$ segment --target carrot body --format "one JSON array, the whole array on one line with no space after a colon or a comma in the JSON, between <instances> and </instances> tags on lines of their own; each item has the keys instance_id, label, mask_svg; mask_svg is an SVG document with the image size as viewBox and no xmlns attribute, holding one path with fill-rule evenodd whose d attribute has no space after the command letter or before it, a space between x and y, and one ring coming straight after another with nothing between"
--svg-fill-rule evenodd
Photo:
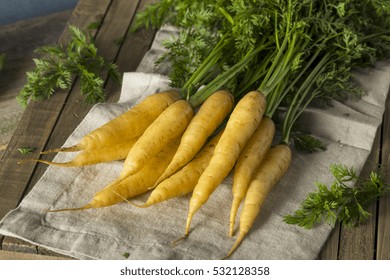
<instances>
[{"instance_id":1,"label":"carrot body","mask_svg":"<svg viewBox=\"0 0 390 280\"><path fill-rule=\"evenodd\" d=\"M142 207L148 207L151 205L164 201L168 199L185 195L192 192L200 176L204 170L207 166L214 151L216 145L222 133L220 132L212 138L193 159L182 168L178 172L167 178L157 185L157 187L153 190L148 199Z\"/></svg>"},{"instance_id":2,"label":"carrot body","mask_svg":"<svg viewBox=\"0 0 390 280\"><path fill-rule=\"evenodd\" d=\"M287 171L291 161L291 149L286 145L281 144L270 148L266 156L256 172L251 182L246 195L240 217L239 233L237 239L225 258L230 257L231 255L239 245L249 231L258 215L263 204L267 196L271 190Z\"/></svg>"},{"instance_id":3,"label":"carrot body","mask_svg":"<svg viewBox=\"0 0 390 280\"><path fill-rule=\"evenodd\" d=\"M39 162L51 165L62 167L78 167L91 165L106 162L121 160L125 159L131 148L139 137L128 140L128 141L124 143L111 146L106 146L99 148L95 148L81 151L73 160L66 162L55 162L39 159L32 159L32 161Z\"/></svg>"},{"instance_id":4,"label":"carrot body","mask_svg":"<svg viewBox=\"0 0 390 280\"><path fill-rule=\"evenodd\" d=\"M54 210L50 210L50 212L69 211L83 210L91 208L98 208L110 206L146 192L154 185L156 181L166 168L173 157L179 144L179 139L169 144L160 152L156 155L137 173L123 178L119 178L114 181L95 194L92 200L87 204L78 208L69 208Z\"/></svg>"},{"instance_id":5,"label":"carrot body","mask_svg":"<svg viewBox=\"0 0 390 280\"><path fill-rule=\"evenodd\" d=\"M168 107L145 131L131 149L125 161L121 176L124 176L133 174L140 170L152 157L164 148L168 143L182 135L187 127L194 114L194 112L190 104L184 100L179 100Z\"/></svg>"},{"instance_id":6,"label":"carrot body","mask_svg":"<svg viewBox=\"0 0 390 280\"><path fill-rule=\"evenodd\" d=\"M265 99L263 95L255 90L246 94L237 104L228 120L224 131L216 147L209 164L200 177L191 197L187 219L185 234L188 235L191 221L194 214L208 199L209 197L216 188L229 173L232 169L243 148L251 136L257 128L261 120L265 110Z\"/></svg>"},{"instance_id":7,"label":"carrot body","mask_svg":"<svg viewBox=\"0 0 390 280\"><path fill-rule=\"evenodd\" d=\"M153 121L170 105L181 98L179 92L172 90L161 92L149 96L139 103L124 113L86 135L81 139L79 143L73 146L46 151L42 153L76 151L106 146L111 146L122 143L132 138L140 136Z\"/></svg>"},{"instance_id":8,"label":"carrot body","mask_svg":"<svg viewBox=\"0 0 390 280\"><path fill-rule=\"evenodd\" d=\"M212 94L202 105L189 124L182 137L178 150L169 166L157 183L161 182L187 163L198 153L205 143L210 135L212 134L232 110L234 103L234 99L230 92L224 90L220 90Z\"/></svg>"},{"instance_id":9,"label":"carrot body","mask_svg":"<svg viewBox=\"0 0 390 280\"><path fill-rule=\"evenodd\" d=\"M236 214L240 204L245 195L253 175L259 165L265 156L271 145L275 134L275 126L273 120L267 117L264 117L259 126L246 145L240 155L236 163L233 178L232 194L233 198L230 216L230 222L229 235L233 236L234 225Z\"/></svg>"}]
</instances>

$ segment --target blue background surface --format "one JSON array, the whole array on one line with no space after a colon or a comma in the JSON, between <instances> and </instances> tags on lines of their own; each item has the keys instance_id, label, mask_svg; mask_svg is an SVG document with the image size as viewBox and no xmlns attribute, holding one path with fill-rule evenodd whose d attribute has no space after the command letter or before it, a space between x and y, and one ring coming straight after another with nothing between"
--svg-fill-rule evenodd
<instances>
[{"instance_id":1,"label":"blue background surface","mask_svg":"<svg viewBox=\"0 0 390 280\"><path fill-rule=\"evenodd\" d=\"M78 0L0 0L0 25L9 24L18 21L35 17L39 16L43 16L51 13L60 12L65 10L72 9L78 4Z\"/></svg>"}]
</instances>

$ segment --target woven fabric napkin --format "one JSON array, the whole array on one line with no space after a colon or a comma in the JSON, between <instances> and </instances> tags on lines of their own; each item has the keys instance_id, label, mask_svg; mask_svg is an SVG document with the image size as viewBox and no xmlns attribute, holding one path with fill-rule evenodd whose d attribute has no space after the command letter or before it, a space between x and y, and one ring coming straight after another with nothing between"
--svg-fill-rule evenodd
<instances>
[{"instance_id":1,"label":"woven fabric napkin","mask_svg":"<svg viewBox=\"0 0 390 280\"><path fill-rule=\"evenodd\" d=\"M212 195L209 200L194 216L191 234L187 239L173 247L170 243L183 235L188 206L189 196L173 199L145 209L140 209L126 203L121 203L110 207L73 212L46 213L47 208L81 207L92 198L93 194L115 179L121 170L123 161L78 168L63 168L51 166L17 208L11 211L0 223L0 234L12 236L72 257L82 259L123 259L125 253L131 259L219 259L227 253L235 239L228 237L228 223L231 200L231 190L232 176L228 176ZM315 259L333 228L326 224L307 230L284 223L283 216L296 210L306 195L315 189L314 182L331 183L332 179L329 172L329 164L340 163L353 167L360 172L371 150L376 131L381 122L390 82L390 65L384 63L371 70L355 72L356 79L364 86L366 93L362 100L337 103L326 109L309 108L303 117L303 124L327 145L327 151L311 154L293 153L292 163L286 175L270 193L255 224L246 238L231 258L236 259ZM93 129L100 126L142 100L146 95L169 88L169 81L165 75L168 67L155 68L152 61L163 52L161 41L172 36L172 29L159 30L151 50L145 57L137 72L124 74L123 85L119 102L114 104L99 104L94 106L63 146L71 146ZM54 160L59 162L73 159L74 153L59 153ZM136 197L135 202L144 202L148 194Z\"/></svg>"}]
</instances>

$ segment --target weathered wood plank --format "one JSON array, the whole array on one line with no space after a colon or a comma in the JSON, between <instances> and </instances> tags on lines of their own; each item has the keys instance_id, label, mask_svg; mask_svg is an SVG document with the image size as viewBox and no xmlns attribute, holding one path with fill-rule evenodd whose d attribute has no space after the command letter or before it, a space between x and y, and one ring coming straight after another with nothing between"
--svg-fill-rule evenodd
<instances>
[{"instance_id":1,"label":"weathered wood plank","mask_svg":"<svg viewBox=\"0 0 390 280\"><path fill-rule=\"evenodd\" d=\"M373 214L369 219L366 224L360 226L352 229L344 227L338 223L335 227L321 251L318 257L320 259L326 260L345 259L373 259L375 250L376 230L376 206L374 202L368 211ZM379 128L377 132L371 153L361 173L363 177L368 176L371 171L376 169L379 163L381 150L381 129Z\"/></svg>"},{"instance_id":2,"label":"weathered wood plank","mask_svg":"<svg viewBox=\"0 0 390 280\"><path fill-rule=\"evenodd\" d=\"M143 57L150 45L153 38L153 34L147 33L151 36L145 36L145 33L141 31L135 34L128 34L128 28L134 15L138 6L138 2L131 0L124 1L114 1L110 7L95 40L95 43L100 53L108 59L112 59L116 57L120 48L114 41L119 38L123 37L127 34L129 39L133 42L131 48L137 50L137 56L126 56L126 59L121 58L118 62L122 65L138 65L140 59L139 56ZM76 127L88 112L91 106L83 104L77 84L73 89L68 98L45 149L61 146L63 143ZM47 165L39 164L36 169L29 185L29 189L33 187L47 168ZM7 244L13 244L14 247L19 242L26 248L26 243L13 238L6 237L4 242ZM138 45L134 43L134 37L139 38L141 33L144 36L138 41L143 43ZM119 94L119 92L112 92L107 90L109 97L113 93ZM50 159L55 155L47 155L43 158ZM122 52L127 52L126 48L121 48ZM111 28L104 28L108 24ZM133 62L134 58L136 58L137 62ZM115 32L111 29L114 28ZM144 43L146 40L148 43Z\"/></svg>"},{"instance_id":3,"label":"weathered wood plank","mask_svg":"<svg viewBox=\"0 0 390 280\"><path fill-rule=\"evenodd\" d=\"M337 260L338 258L339 249L340 229L340 223L337 223L334 228L330 234L321 251L318 256L318 259L323 260Z\"/></svg>"},{"instance_id":4,"label":"weathered wood plank","mask_svg":"<svg viewBox=\"0 0 390 280\"><path fill-rule=\"evenodd\" d=\"M380 200L379 205L378 222L378 226L376 255L376 260L390 260L390 195L388 194ZM389 178L387 175L387 182L389 182Z\"/></svg>"},{"instance_id":5,"label":"weathered wood plank","mask_svg":"<svg viewBox=\"0 0 390 280\"><path fill-rule=\"evenodd\" d=\"M58 116L58 112L52 109L61 107L63 94L57 94L49 101L43 101L38 104L36 102L32 102L24 113L22 118L6 150L0 166L0 176L2 179L0 183L0 217L3 217L8 211L16 206L23 194L26 186L35 167L34 164L19 164L17 162L25 158L16 149L23 147L44 147L47 140L45 136L51 131L51 126ZM37 156L39 151L35 151L32 156Z\"/></svg>"},{"instance_id":6,"label":"weathered wood plank","mask_svg":"<svg viewBox=\"0 0 390 280\"><path fill-rule=\"evenodd\" d=\"M372 260L374 257L376 237L376 218L377 214L376 203L374 203L367 209L371 214L366 223L353 228L346 228L341 226L339 250L339 254L338 259L347 260ZM380 159L381 129L379 128L376 135L371 154L368 158L366 163L361 172L361 176L366 178L369 176L370 172L377 169Z\"/></svg>"},{"instance_id":7,"label":"weathered wood plank","mask_svg":"<svg viewBox=\"0 0 390 280\"><path fill-rule=\"evenodd\" d=\"M38 246L37 247L37 254L41 255L54 257L65 258L70 259L71 257L70 256L66 256L56 252L54 252L48 249Z\"/></svg>"},{"instance_id":8,"label":"weathered wood plank","mask_svg":"<svg viewBox=\"0 0 390 280\"><path fill-rule=\"evenodd\" d=\"M376 259L381 260L390 260L390 194L387 194L386 196L380 199L379 204L378 215L377 234L377 238ZM384 115L383 128L382 143L381 166L383 172L384 178L386 183L390 184L390 110L389 112L390 104L390 97L387 98L386 106L387 110Z\"/></svg>"},{"instance_id":9,"label":"weathered wood plank","mask_svg":"<svg viewBox=\"0 0 390 280\"><path fill-rule=\"evenodd\" d=\"M62 34L67 22L71 15L72 11L68 11L57 13L46 16L18 22L8 25L0 26L0 53L6 53L6 64L0 75L0 87L1 93L0 98L0 102L9 99L13 99L25 82L26 77L25 74L26 70L31 70L34 66L32 58L36 56L35 49L44 45L48 45L55 44Z\"/></svg>"},{"instance_id":10,"label":"weathered wood plank","mask_svg":"<svg viewBox=\"0 0 390 280\"><path fill-rule=\"evenodd\" d=\"M28 253L12 252L13 251L0 250L0 260L71 260L71 258L67 257L53 256L41 255Z\"/></svg>"},{"instance_id":11,"label":"weathered wood plank","mask_svg":"<svg viewBox=\"0 0 390 280\"><path fill-rule=\"evenodd\" d=\"M370 219L366 223L354 228L342 228L341 234L340 241L339 259L344 260L371 260L374 258L375 250L375 238L376 230L375 232L376 220L376 208L374 203L368 210L372 215Z\"/></svg>"},{"instance_id":12,"label":"weathered wood plank","mask_svg":"<svg viewBox=\"0 0 390 280\"><path fill-rule=\"evenodd\" d=\"M100 54L109 60L113 60L118 54L120 47L119 45L115 43L116 39L124 36L138 5L138 1L130 0L123 0L119 1L112 1L112 2L102 22L95 39L95 44ZM66 140L89 111L91 109L92 105L85 104L80 92L79 82L77 80L66 102L59 118L49 138L50 138L45 148L45 150L51 149L62 146ZM43 174L47 168L47 166L43 164L38 164L37 169L34 173L29 189L30 187L31 189ZM49 154L41 157L50 161L56 154ZM106 25L112 26L107 29ZM108 96L111 92L107 92Z\"/></svg>"},{"instance_id":13,"label":"weathered wood plank","mask_svg":"<svg viewBox=\"0 0 390 280\"><path fill-rule=\"evenodd\" d=\"M154 38L156 30L152 30L140 29L139 31L132 33L128 32L124 38L122 44L121 49L116 60L120 73L135 71L140 63L145 54L150 48ZM120 86L112 81L113 80L109 80L106 86L106 90L111 93L109 97L108 96L107 102L115 102L119 99L120 95ZM145 6L159 0L143 0L139 2L138 11L142 10ZM129 28L130 30L131 24Z\"/></svg>"},{"instance_id":14,"label":"weathered wood plank","mask_svg":"<svg viewBox=\"0 0 390 280\"><path fill-rule=\"evenodd\" d=\"M24 85L26 80L26 72L32 70L34 63L32 58L36 56L35 49L44 45L50 45L56 43L64 29L72 11L68 10L66 11L52 14L6 25L0 26L0 53L6 54L6 64L0 75L0 159L4 151L13 134L24 111L15 98Z\"/></svg>"},{"instance_id":15,"label":"weathered wood plank","mask_svg":"<svg viewBox=\"0 0 390 280\"><path fill-rule=\"evenodd\" d=\"M1 250L8 251L23 253L32 254L38 254L38 247L31 244L18 239L9 237L5 237L1 247Z\"/></svg>"},{"instance_id":16,"label":"weathered wood plank","mask_svg":"<svg viewBox=\"0 0 390 280\"><path fill-rule=\"evenodd\" d=\"M37 147L36 151L30 156L34 157L38 157L40 152L46 145L48 139L56 123L68 96L69 92L59 92L48 100L37 102L31 102L26 109L18 126L4 154L0 163L0 176L2 179L0 183L0 218L4 217L7 212L16 207L23 196L26 192L27 187L36 168L36 164L18 165L18 161L22 159L20 153L16 150L21 147ZM104 1L80 0L79 4L75 8L70 19L71 23L83 29L89 24L104 16L111 2L108 0ZM59 41L61 43L66 43L69 33L65 30Z\"/></svg>"}]
</instances>

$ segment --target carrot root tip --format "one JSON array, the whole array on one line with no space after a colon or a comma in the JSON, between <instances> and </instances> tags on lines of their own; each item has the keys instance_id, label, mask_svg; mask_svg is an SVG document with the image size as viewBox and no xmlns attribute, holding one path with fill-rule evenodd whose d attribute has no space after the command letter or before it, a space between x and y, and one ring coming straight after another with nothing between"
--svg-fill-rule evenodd
<instances>
[{"instance_id":1,"label":"carrot root tip","mask_svg":"<svg viewBox=\"0 0 390 280\"><path fill-rule=\"evenodd\" d=\"M75 146L66 147L51 149L46 151L42 151L41 154L45 154L61 152L73 152L80 151L79 147L77 145L73 145Z\"/></svg>"},{"instance_id":2,"label":"carrot root tip","mask_svg":"<svg viewBox=\"0 0 390 280\"><path fill-rule=\"evenodd\" d=\"M91 208L92 208L92 206L88 204L82 207L74 208L70 208L54 209L48 209L44 212L57 212L74 211L78 211L85 210Z\"/></svg>"},{"instance_id":3,"label":"carrot root tip","mask_svg":"<svg viewBox=\"0 0 390 280\"><path fill-rule=\"evenodd\" d=\"M229 230L229 235L228 233L229 237L233 237L234 235L234 226L231 225L230 229Z\"/></svg>"},{"instance_id":4,"label":"carrot root tip","mask_svg":"<svg viewBox=\"0 0 390 280\"><path fill-rule=\"evenodd\" d=\"M185 240L186 240L189 234L186 233L185 235L171 242L171 245L172 247L176 246Z\"/></svg>"},{"instance_id":5,"label":"carrot root tip","mask_svg":"<svg viewBox=\"0 0 390 280\"><path fill-rule=\"evenodd\" d=\"M32 159L32 161L49 165L63 167L68 167L72 166L72 162L55 162L46 160L38 159Z\"/></svg>"},{"instance_id":6,"label":"carrot root tip","mask_svg":"<svg viewBox=\"0 0 390 280\"><path fill-rule=\"evenodd\" d=\"M235 251L239 246L243 240L246 235L246 232L242 231L241 230L235 242L228 253L221 259L223 260L229 258Z\"/></svg>"},{"instance_id":7,"label":"carrot root tip","mask_svg":"<svg viewBox=\"0 0 390 280\"><path fill-rule=\"evenodd\" d=\"M24 159L17 162L18 166L20 164L24 164L30 162L36 162L36 160L34 159Z\"/></svg>"},{"instance_id":8,"label":"carrot root tip","mask_svg":"<svg viewBox=\"0 0 390 280\"><path fill-rule=\"evenodd\" d=\"M24 159L19 161L18 160L17 164L24 164L28 162L42 163L50 165L63 166L65 166L69 163L59 163L45 160L39 159Z\"/></svg>"},{"instance_id":9,"label":"carrot root tip","mask_svg":"<svg viewBox=\"0 0 390 280\"><path fill-rule=\"evenodd\" d=\"M131 201L119 193L114 190L112 190L113 192L121 198L123 199L123 201L133 206L140 208L146 208L152 205L152 203L148 202L143 203L145 204L138 204Z\"/></svg>"}]
</instances>

